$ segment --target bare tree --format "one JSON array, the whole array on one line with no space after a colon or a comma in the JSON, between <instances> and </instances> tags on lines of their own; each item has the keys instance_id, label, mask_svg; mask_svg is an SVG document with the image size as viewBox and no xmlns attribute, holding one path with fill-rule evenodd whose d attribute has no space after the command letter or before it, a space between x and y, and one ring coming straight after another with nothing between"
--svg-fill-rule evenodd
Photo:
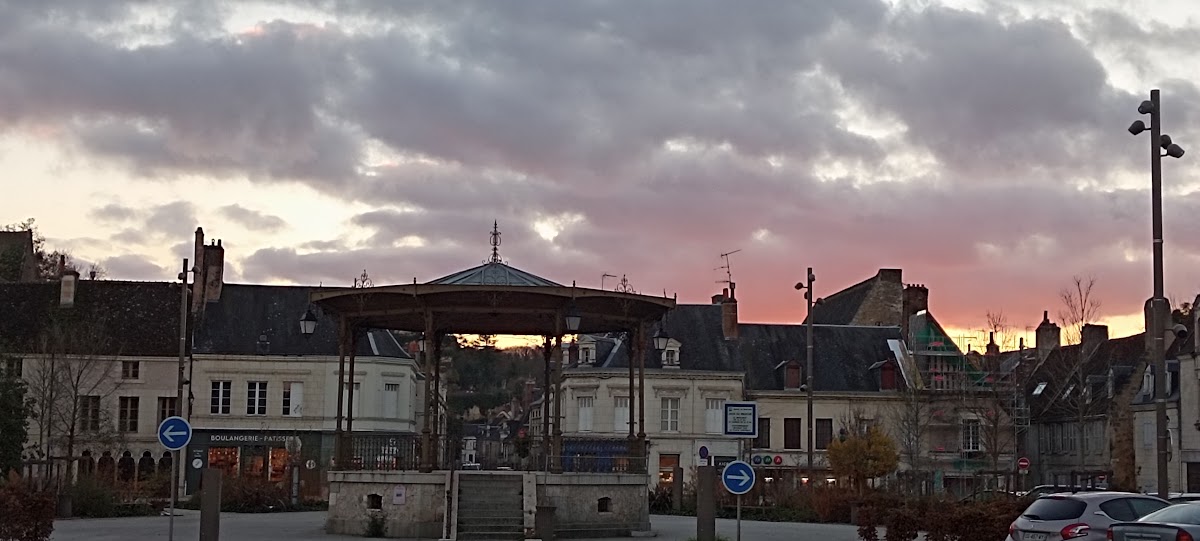
<instances>
[{"instance_id":1,"label":"bare tree","mask_svg":"<svg viewBox=\"0 0 1200 541\"><path fill-rule=\"evenodd\" d=\"M1083 470L1086 462L1087 443L1084 419L1088 416L1093 397L1087 379L1087 371L1101 345L1097 343L1082 344L1083 327L1096 321L1100 314L1101 303L1094 293L1096 278L1073 276L1071 285L1061 290L1059 295L1062 305L1059 313L1065 343L1077 346L1060 349L1061 359L1056 363L1047 363L1045 369L1049 380L1057 384L1050 406L1058 413L1073 418L1075 424L1077 444L1076 448L1078 467Z\"/></svg>"},{"instance_id":2,"label":"bare tree","mask_svg":"<svg viewBox=\"0 0 1200 541\"><path fill-rule=\"evenodd\" d=\"M988 329L993 334L997 344L1000 346L1001 351L1011 351L1017 349L1018 341L1018 336L1014 328L1003 311L986 311L986 317Z\"/></svg>"},{"instance_id":3,"label":"bare tree","mask_svg":"<svg viewBox=\"0 0 1200 541\"><path fill-rule=\"evenodd\" d=\"M926 448L927 448L931 421L931 408L927 396L914 389L906 389L900 393L900 398L887 413L890 427L902 459L914 472L921 471Z\"/></svg>"},{"instance_id":4,"label":"bare tree","mask_svg":"<svg viewBox=\"0 0 1200 541\"><path fill-rule=\"evenodd\" d=\"M973 374L968 374L970 380L961 395L959 410L970 414L973 421L978 423L980 447L992 470L999 470L1001 456L1016 452L1017 437L1010 413L1015 396L1014 382L1001 369L1001 358L986 356L980 356L973 360L975 365L981 368Z\"/></svg>"},{"instance_id":5,"label":"bare tree","mask_svg":"<svg viewBox=\"0 0 1200 541\"><path fill-rule=\"evenodd\" d=\"M1072 284L1059 292L1059 297L1062 305L1058 313L1064 335L1064 343L1069 344L1078 344L1082 337L1082 327L1097 320L1100 314L1101 303L1094 295L1094 289L1096 282L1096 278L1090 276L1085 278L1077 275L1072 277Z\"/></svg>"},{"instance_id":6,"label":"bare tree","mask_svg":"<svg viewBox=\"0 0 1200 541\"><path fill-rule=\"evenodd\" d=\"M76 461L78 449L90 445L106 446L121 440L120 431L113 421L111 412L116 409L111 397L120 389L122 367L117 355L104 353L107 338L103 322L56 313L38 340L37 357L28 375L29 393L35 404L36 423L38 427L38 454L49 460L64 458L68 467Z\"/></svg>"}]
</instances>

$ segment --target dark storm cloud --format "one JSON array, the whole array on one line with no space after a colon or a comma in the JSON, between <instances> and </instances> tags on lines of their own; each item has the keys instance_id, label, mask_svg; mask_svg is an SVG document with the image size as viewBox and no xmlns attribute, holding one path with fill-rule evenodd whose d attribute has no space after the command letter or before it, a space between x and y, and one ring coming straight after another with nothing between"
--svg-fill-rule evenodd
<instances>
[{"instance_id":1,"label":"dark storm cloud","mask_svg":"<svg viewBox=\"0 0 1200 541\"><path fill-rule=\"evenodd\" d=\"M274 232L287 227L286 222L280 217L247 208L237 204L230 204L218 209L222 216L252 231Z\"/></svg>"},{"instance_id":2,"label":"dark storm cloud","mask_svg":"<svg viewBox=\"0 0 1200 541\"><path fill-rule=\"evenodd\" d=\"M802 320L790 288L808 266L815 266L824 294L862 280L884 266L904 267L906 280L930 285L935 309L951 321L981 320L984 311L1002 309L1017 319L1041 312L1073 274L1096 274L1108 310L1135 312L1145 295L1148 194L1116 188L1116 178L1131 171L1144 175L1146 142L1125 133L1141 97L1116 88L1086 39L1106 32L1135 49L1147 30L1120 17L1095 17L1079 38L1063 23L952 10L892 8L873 0L650 4L634 9L616 2L294 2L347 18L345 28L270 22L242 36L214 35L212 28L225 11L178 9L174 14L175 39L154 45L120 46L34 10L22 10L22 26L0 26L0 131L51 122L89 154L123 162L138 175L169 179L182 174L305 184L329 196L370 207L345 223L347 231L367 230L367 239L341 232L294 247L263 247L246 238L226 255L246 279L347 285L366 267L377 283L423 281L478 264L488 256L487 234L496 219L504 234L501 256L520 268L559 282L598 286L601 273L626 274L644 293L681 292L683 301L702 301L720 287L719 253L735 250L734 275L749 320ZM1200 288L1184 271L1200 249L1185 225L1200 207L1195 194L1167 198L1168 282L1178 291ZM1192 144L1200 98L1194 82L1165 80L1172 134ZM154 210L147 227L189 239L195 211L180 203ZM899 128L890 137L866 135L848 110ZM1187 159L1169 165L1170 186L1180 186L1198 170ZM537 222L566 224L551 241L540 237ZM398 242L418 236L420 247Z\"/></svg>"}]
</instances>

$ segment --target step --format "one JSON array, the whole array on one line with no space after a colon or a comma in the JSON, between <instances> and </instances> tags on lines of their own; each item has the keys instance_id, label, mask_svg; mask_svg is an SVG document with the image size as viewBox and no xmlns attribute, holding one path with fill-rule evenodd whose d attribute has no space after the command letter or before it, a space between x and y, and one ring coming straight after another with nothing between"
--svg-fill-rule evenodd
<instances>
[{"instance_id":1,"label":"step","mask_svg":"<svg viewBox=\"0 0 1200 541\"><path fill-rule=\"evenodd\" d=\"M524 540L524 531L520 532L471 532L473 533L458 532L457 539L465 541L495 541Z\"/></svg>"},{"instance_id":2,"label":"step","mask_svg":"<svg viewBox=\"0 0 1200 541\"><path fill-rule=\"evenodd\" d=\"M459 501L500 501L509 500L522 501L522 491L518 490L462 490L459 493Z\"/></svg>"},{"instance_id":3,"label":"step","mask_svg":"<svg viewBox=\"0 0 1200 541\"><path fill-rule=\"evenodd\" d=\"M523 531L524 523L520 517L515 519L489 519L477 521L472 521L460 522L458 526L458 531L463 532L521 531Z\"/></svg>"}]
</instances>

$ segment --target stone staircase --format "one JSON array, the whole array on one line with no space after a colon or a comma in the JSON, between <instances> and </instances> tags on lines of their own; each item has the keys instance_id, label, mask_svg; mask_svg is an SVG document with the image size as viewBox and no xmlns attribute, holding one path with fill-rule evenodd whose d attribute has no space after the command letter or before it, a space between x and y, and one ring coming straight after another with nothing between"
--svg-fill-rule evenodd
<instances>
[{"instance_id":1,"label":"stone staircase","mask_svg":"<svg viewBox=\"0 0 1200 541\"><path fill-rule=\"evenodd\" d=\"M517 540L524 539L522 476L517 474L458 472L459 476L456 520L458 540Z\"/></svg>"}]
</instances>

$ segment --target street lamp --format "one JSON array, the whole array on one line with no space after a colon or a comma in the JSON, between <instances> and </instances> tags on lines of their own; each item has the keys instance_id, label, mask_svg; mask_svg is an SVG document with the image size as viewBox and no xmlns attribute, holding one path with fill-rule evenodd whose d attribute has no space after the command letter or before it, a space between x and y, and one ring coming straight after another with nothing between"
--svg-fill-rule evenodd
<instances>
[{"instance_id":1,"label":"street lamp","mask_svg":"<svg viewBox=\"0 0 1200 541\"><path fill-rule=\"evenodd\" d=\"M565 324L568 331L573 334L579 329L581 322L581 316L573 301L568 308L565 317Z\"/></svg>"},{"instance_id":2,"label":"street lamp","mask_svg":"<svg viewBox=\"0 0 1200 541\"><path fill-rule=\"evenodd\" d=\"M806 274L806 281L795 284L795 290L804 290L807 308L806 319L806 392L807 408L807 474L812 475L814 464L814 432L813 345L813 316L812 312L814 300L812 294L815 277L813 270L810 266Z\"/></svg>"},{"instance_id":3,"label":"street lamp","mask_svg":"<svg viewBox=\"0 0 1200 541\"><path fill-rule=\"evenodd\" d=\"M301 334L307 337L312 335L315 331L318 322L317 318L311 309L312 308L308 308L300 320L300 328Z\"/></svg>"},{"instance_id":4,"label":"street lamp","mask_svg":"<svg viewBox=\"0 0 1200 541\"><path fill-rule=\"evenodd\" d=\"M1152 89L1149 100L1143 101L1138 108L1138 113L1150 115L1149 128L1143 120L1134 121L1127 130L1135 136L1150 130L1151 179L1153 251L1153 296L1151 300L1151 319L1149 331L1153 340L1152 344L1151 359L1154 364L1154 386L1157 439L1157 480L1159 497L1165 499L1168 495L1169 440L1166 407L1166 367L1164 335L1165 323L1163 319L1170 309L1164 296L1161 157L1165 156L1180 158L1184 155L1184 149L1172 141L1169 135L1161 134L1161 105L1159 89Z\"/></svg>"},{"instance_id":5,"label":"street lamp","mask_svg":"<svg viewBox=\"0 0 1200 541\"><path fill-rule=\"evenodd\" d=\"M661 352L662 351L666 350L669 344L670 338L668 334L661 324L660 326L653 335L653 342L655 349Z\"/></svg>"}]
</instances>

